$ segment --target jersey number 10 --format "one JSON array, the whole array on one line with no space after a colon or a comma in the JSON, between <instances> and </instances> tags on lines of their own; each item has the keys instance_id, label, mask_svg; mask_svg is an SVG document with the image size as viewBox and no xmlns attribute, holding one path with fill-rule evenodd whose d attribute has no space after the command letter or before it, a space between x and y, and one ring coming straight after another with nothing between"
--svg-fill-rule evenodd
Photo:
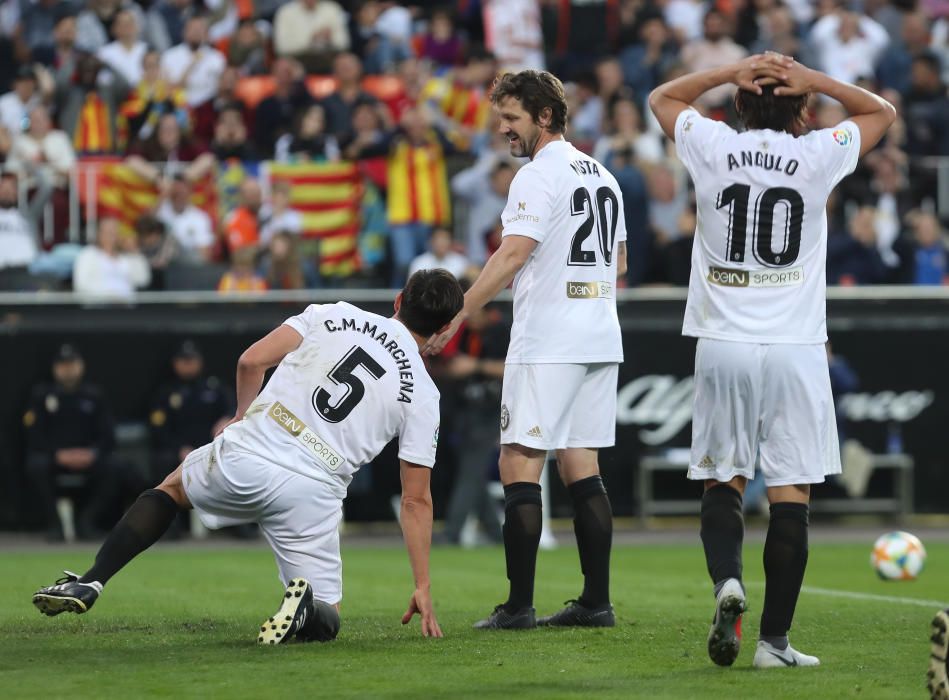
<instances>
[{"instance_id":1,"label":"jersey number 10","mask_svg":"<svg viewBox=\"0 0 949 700\"><path fill-rule=\"evenodd\" d=\"M596 206L594 207L588 190L584 187L577 188L573 193L571 199L571 216L587 215L574 235L571 244L569 259L567 264L573 266L596 266L596 250L583 250L582 245L590 235L595 223L598 234L599 248L606 266L611 266L619 213L618 201L616 195L609 187L604 186L597 189L595 194Z\"/></svg>"},{"instance_id":2,"label":"jersey number 10","mask_svg":"<svg viewBox=\"0 0 949 700\"><path fill-rule=\"evenodd\" d=\"M753 250L755 257L761 264L771 267L784 267L793 264L798 257L800 250L804 205L801 195L795 190L783 186L764 190L756 199L753 212L754 222ZM730 213L726 257L729 262L744 262L745 256L749 199L751 186L734 183L718 195L716 208L730 207ZM782 203L786 208L785 232L782 250L775 252L772 248L773 227L776 207Z\"/></svg>"}]
</instances>

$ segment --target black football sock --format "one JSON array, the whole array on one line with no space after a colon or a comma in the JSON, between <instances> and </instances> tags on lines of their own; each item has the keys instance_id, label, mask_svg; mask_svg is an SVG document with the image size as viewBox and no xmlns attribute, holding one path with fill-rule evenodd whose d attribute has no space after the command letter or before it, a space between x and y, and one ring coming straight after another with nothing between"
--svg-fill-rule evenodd
<instances>
[{"instance_id":1,"label":"black football sock","mask_svg":"<svg viewBox=\"0 0 949 700\"><path fill-rule=\"evenodd\" d=\"M542 511L541 488L539 484L527 482L515 482L504 487L505 497L505 518L503 529L507 574L510 584L510 594L505 606L506 610L512 613L524 607L533 606L533 597L536 561L542 525Z\"/></svg>"},{"instance_id":2,"label":"black football sock","mask_svg":"<svg viewBox=\"0 0 949 700\"><path fill-rule=\"evenodd\" d=\"M568 487L575 511L574 527L584 581L584 586L579 601L584 607L593 608L609 604L609 590L610 556L612 537L612 516L611 505L604 485L600 476L596 475L576 481Z\"/></svg>"},{"instance_id":3,"label":"black football sock","mask_svg":"<svg viewBox=\"0 0 949 700\"><path fill-rule=\"evenodd\" d=\"M738 491L730 486L719 484L705 491L701 504L701 535L709 574L715 586L716 596L725 581L730 578L741 579L742 573L742 548L744 532L744 522L742 512L742 496Z\"/></svg>"},{"instance_id":4,"label":"black football sock","mask_svg":"<svg viewBox=\"0 0 949 700\"><path fill-rule=\"evenodd\" d=\"M85 583L97 581L104 585L107 581L136 556L156 542L168 529L179 511L179 507L172 497L163 491L156 489L151 489L143 492L109 534L97 554L93 566L78 581Z\"/></svg>"},{"instance_id":5,"label":"black football sock","mask_svg":"<svg viewBox=\"0 0 949 700\"><path fill-rule=\"evenodd\" d=\"M781 638L785 638L790 628L803 579L808 557L808 534L809 508L806 503L780 502L771 505L769 526L763 555L766 586L760 628L760 637L766 641L776 638L779 646Z\"/></svg>"}]
</instances>

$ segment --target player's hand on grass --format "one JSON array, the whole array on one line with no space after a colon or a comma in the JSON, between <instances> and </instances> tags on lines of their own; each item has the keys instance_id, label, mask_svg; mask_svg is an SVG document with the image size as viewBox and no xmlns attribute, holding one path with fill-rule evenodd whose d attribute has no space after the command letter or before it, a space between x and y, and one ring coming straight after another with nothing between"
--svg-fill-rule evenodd
<instances>
[{"instance_id":1,"label":"player's hand on grass","mask_svg":"<svg viewBox=\"0 0 949 700\"><path fill-rule=\"evenodd\" d=\"M411 597L407 611L402 617L402 625L408 624L416 613L420 614L421 622L421 631L423 636L439 638L444 637L440 628L435 615L432 601L430 591L426 589L417 588Z\"/></svg>"},{"instance_id":2,"label":"player's hand on grass","mask_svg":"<svg viewBox=\"0 0 949 700\"><path fill-rule=\"evenodd\" d=\"M758 81L769 78L786 83L788 69L794 62L792 58L773 52L750 56L734 64L734 76L732 80L740 89L756 94L761 94L762 91Z\"/></svg>"}]
</instances>

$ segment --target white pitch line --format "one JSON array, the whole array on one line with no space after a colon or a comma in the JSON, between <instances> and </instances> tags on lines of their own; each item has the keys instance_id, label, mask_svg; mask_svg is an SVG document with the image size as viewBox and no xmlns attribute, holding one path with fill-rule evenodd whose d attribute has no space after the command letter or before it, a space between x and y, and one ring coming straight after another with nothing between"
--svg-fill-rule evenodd
<instances>
[{"instance_id":1,"label":"white pitch line","mask_svg":"<svg viewBox=\"0 0 949 700\"><path fill-rule=\"evenodd\" d=\"M891 603L921 606L940 609L949 607L949 603L945 602L907 597L874 594L846 591L816 587L804 586L802 592L812 594L866 601Z\"/></svg>"}]
</instances>

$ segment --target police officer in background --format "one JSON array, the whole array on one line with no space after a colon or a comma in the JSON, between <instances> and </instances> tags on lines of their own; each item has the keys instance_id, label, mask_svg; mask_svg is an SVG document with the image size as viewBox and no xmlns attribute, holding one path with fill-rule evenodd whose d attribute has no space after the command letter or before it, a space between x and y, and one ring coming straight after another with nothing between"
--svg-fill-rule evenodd
<instances>
[{"instance_id":1,"label":"police officer in background","mask_svg":"<svg viewBox=\"0 0 949 700\"><path fill-rule=\"evenodd\" d=\"M203 376L204 365L202 355L197 345L192 340L186 340L176 349L172 358L173 380L159 389L150 413L150 422L156 458L153 464L153 478L160 480L173 471L195 447L204 445L211 441L217 430L233 416L235 409L233 392L215 377Z\"/></svg>"},{"instance_id":2,"label":"police officer in background","mask_svg":"<svg viewBox=\"0 0 949 700\"><path fill-rule=\"evenodd\" d=\"M76 346L67 343L59 346L52 363L53 383L40 383L33 387L28 409L22 418L27 434L26 472L27 482L45 520L48 540L63 540L64 534L56 506L58 496L69 495L73 500L76 534L82 539L96 536L101 514L115 503L119 487L110 457L115 441L115 428L112 413L99 387L84 381L85 364Z\"/></svg>"}]
</instances>

